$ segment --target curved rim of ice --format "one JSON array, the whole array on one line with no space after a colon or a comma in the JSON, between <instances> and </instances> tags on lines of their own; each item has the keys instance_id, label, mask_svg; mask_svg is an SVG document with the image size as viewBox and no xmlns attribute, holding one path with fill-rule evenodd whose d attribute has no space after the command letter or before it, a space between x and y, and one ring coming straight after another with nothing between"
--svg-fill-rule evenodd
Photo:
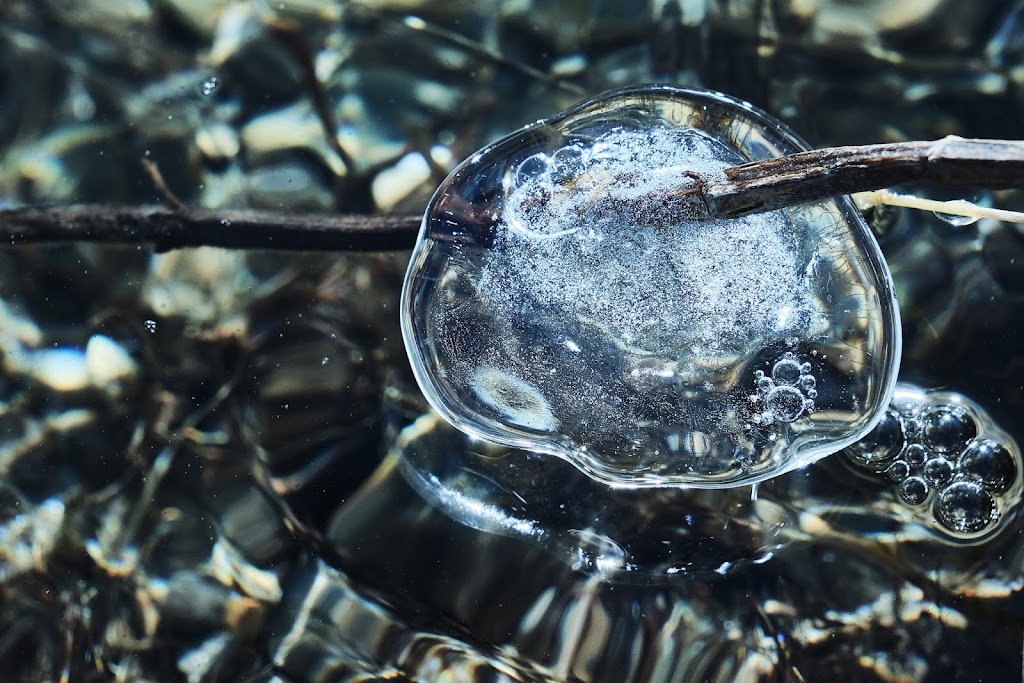
<instances>
[{"instance_id":1,"label":"curved rim of ice","mask_svg":"<svg viewBox=\"0 0 1024 683\"><path fill-rule=\"evenodd\" d=\"M615 100L679 100L735 108L745 116L768 129L795 152L813 149L785 124L752 104L716 90L660 84L632 86L603 92L580 102L550 117L541 119L520 128L483 147L459 164L437 188L426 207L415 247L410 259L403 285L400 304L400 323L405 347L415 379L429 404L448 422L471 437L516 449L551 455L567 461L589 476L613 488L628 489L721 489L754 485L803 467L845 448L865 437L883 417L896 389L902 349L901 317L892 276L880 248L849 195L842 195L823 201L835 203L868 238L866 246L874 248L876 265L882 266L877 279L883 286L878 293L880 302L888 299L893 315L894 332L891 342L895 366L881 389L880 408L870 420L847 437L808 447L800 459L777 471L770 471L753 477L698 480L682 475L639 473L626 480L612 467L603 467L597 460L585 455L586 448L569 446L560 439L552 438L548 444L538 444L538 437L517 436L504 431L483 429L463 419L439 389L435 381L416 359L418 355L410 312L413 304L413 273L427 252L430 211L453 179L462 174L465 169L512 139L540 128L557 125L603 103Z\"/></svg>"}]
</instances>

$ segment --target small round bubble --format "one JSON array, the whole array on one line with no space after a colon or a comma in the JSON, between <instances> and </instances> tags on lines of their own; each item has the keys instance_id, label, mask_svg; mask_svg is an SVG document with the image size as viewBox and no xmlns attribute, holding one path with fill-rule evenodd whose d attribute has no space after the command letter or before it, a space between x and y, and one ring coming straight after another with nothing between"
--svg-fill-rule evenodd
<instances>
[{"instance_id":1,"label":"small round bubble","mask_svg":"<svg viewBox=\"0 0 1024 683\"><path fill-rule=\"evenodd\" d=\"M524 160L519 166L517 170L517 179L519 183L527 183L533 180L533 179L546 173L549 167L549 157L545 154L536 154Z\"/></svg>"},{"instance_id":2,"label":"small round bubble","mask_svg":"<svg viewBox=\"0 0 1024 683\"><path fill-rule=\"evenodd\" d=\"M979 481L988 489L997 493L1002 493L1008 490L1016 478L1017 474L1017 466L1013 457L1003 445L990 439L981 439L974 442L964 451L959 461L959 469L965 476Z\"/></svg>"},{"instance_id":3,"label":"small round bubble","mask_svg":"<svg viewBox=\"0 0 1024 683\"><path fill-rule=\"evenodd\" d=\"M936 458L929 461L925 464L923 472L925 480L929 483L935 486L941 486L952 480L954 472L952 464L946 458Z\"/></svg>"},{"instance_id":4,"label":"small round bubble","mask_svg":"<svg viewBox=\"0 0 1024 683\"><path fill-rule=\"evenodd\" d=\"M912 476L905 479L901 482L898 488L898 494L901 500L910 505L919 505L925 502L928 496L930 491L928 483L920 477Z\"/></svg>"},{"instance_id":5,"label":"small round bubble","mask_svg":"<svg viewBox=\"0 0 1024 683\"><path fill-rule=\"evenodd\" d=\"M899 453L904 446L903 425L902 419L896 411L889 409L875 427L865 438L849 447L847 451L856 463L877 469L881 469Z\"/></svg>"},{"instance_id":6,"label":"small round bubble","mask_svg":"<svg viewBox=\"0 0 1024 683\"><path fill-rule=\"evenodd\" d=\"M929 409L922 414L921 419L923 430L923 438L926 444L935 450L946 453L958 451L977 433L977 428L972 418L963 409L952 406L941 405Z\"/></svg>"},{"instance_id":7,"label":"small round bubble","mask_svg":"<svg viewBox=\"0 0 1024 683\"><path fill-rule=\"evenodd\" d=\"M557 183L564 183L571 182L585 170L585 150L578 146L571 145L559 149L552 155L551 172L552 180Z\"/></svg>"},{"instance_id":8,"label":"small round bubble","mask_svg":"<svg viewBox=\"0 0 1024 683\"><path fill-rule=\"evenodd\" d=\"M927 459L928 455L924 447L919 444L909 444L903 453L904 457L910 466L914 468L921 467Z\"/></svg>"},{"instance_id":9,"label":"small round bubble","mask_svg":"<svg viewBox=\"0 0 1024 683\"><path fill-rule=\"evenodd\" d=\"M776 363L772 369L772 379L777 383L781 385L795 385L801 380L801 367L799 363L791 358L784 358Z\"/></svg>"},{"instance_id":10,"label":"small round bubble","mask_svg":"<svg viewBox=\"0 0 1024 683\"><path fill-rule=\"evenodd\" d=\"M806 407L804 396L799 390L791 386L783 385L770 390L765 400L766 406L776 420L783 422L792 422L802 415Z\"/></svg>"},{"instance_id":11,"label":"small round bubble","mask_svg":"<svg viewBox=\"0 0 1024 683\"><path fill-rule=\"evenodd\" d=\"M211 76L202 82L200 89L202 95L207 96L213 94L219 85L219 79L215 76Z\"/></svg>"},{"instance_id":12,"label":"small round bubble","mask_svg":"<svg viewBox=\"0 0 1024 683\"><path fill-rule=\"evenodd\" d=\"M982 487L980 483L972 481L958 481L943 489L936 498L934 513L940 524L951 532L962 534L973 534L981 531L994 522L996 509L995 502L991 494Z\"/></svg>"},{"instance_id":13,"label":"small round bubble","mask_svg":"<svg viewBox=\"0 0 1024 683\"><path fill-rule=\"evenodd\" d=\"M885 473L886 477L892 481L899 482L905 479L910 474L910 467L904 460L898 460L893 462L886 468Z\"/></svg>"}]
</instances>

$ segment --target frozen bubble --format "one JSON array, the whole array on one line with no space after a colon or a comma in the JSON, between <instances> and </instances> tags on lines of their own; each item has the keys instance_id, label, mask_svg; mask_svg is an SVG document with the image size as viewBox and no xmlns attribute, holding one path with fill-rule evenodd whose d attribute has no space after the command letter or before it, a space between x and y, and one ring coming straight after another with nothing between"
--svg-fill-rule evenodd
<instances>
[{"instance_id":1,"label":"frozen bubble","mask_svg":"<svg viewBox=\"0 0 1024 683\"><path fill-rule=\"evenodd\" d=\"M961 456L958 465L960 472L970 478L978 480L988 489L996 493L1002 493L1008 490L1017 477L1017 468L1014 458L1002 444L990 439L979 439L972 443Z\"/></svg>"},{"instance_id":2,"label":"frozen bubble","mask_svg":"<svg viewBox=\"0 0 1024 683\"><path fill-rule=\"evenodd\" d=\"M772 389L768 394L765 400L766 406L776 420L783 422L792 422L803 414L805 407L805 400L803 394L796 388L784 385Z\"/></svg>"},{"instance_id":3,"label":"frozen bubble","mask_svg":"<svg viewBox=\"0 0 1024 683\"><path fill-rule=\"evenodd\" d=\"M909 439L919 440L923 431L921 423L917 416L907 416L904 420L905 435Z\"/></svg>"},{"instance_id":4,"label":"frozen bubble","mask_svg":"<svg viewBox=\"0 0 1024 683\"><path fill-rule=\"evenodd\" d=\"M914 468L920 467L924 464L928 457L927 451L919 444L909 444L904 453L904 457L910 466Z\"/></svg>"},{"instance_id":5,"label":"frozen bubble","mask_svg":"<svg viewBox=\"0 0 1024 683\"><path fill-rule=\"evenodd\" d=\"M791 357L787 357L780 360L772 367L772 378L777 384L794 385L799 383L801 379L801 365Z\"/></svg>"},{"instance_id":6,"label":"frozen bubble","mask_svg":"<svg viewBox=\"0 0 1024 683\"><path fill-rule=\"evenodd\" d=\"M940 405L929 408L921 414L921 420L924 440L927 445L936 450L944 453L959 452L977 432L977 427L972 419L962 407Z\"/></svg>"},{"instance_id":7,"label":"frozen bubble","mask_svg":"<svg viewBox=\"0 0 1024 683\"><path fill-rule=\"evenodd\" d=\"M949 482L953 477L953 467L949 460L940 457L928 461L923 468L924 477L927 482L935 486L941 486Z\"/></svg>"},{"instance_id":8,"label":"frozen bubble","mask_svg":"<svg viewBox=\"0 0 1024 683\"><path fill-rule=\"evenodd\" d=\"M856 463L877 470L884 469L903 449L904 441L903 424L902 419L896 411L889 409L874 428L866 437L849 447L846 452Z\"/></svg>"},{"instance_id":9,"label":"frozen bubble","mask_svg":"<svg viewBox=\"0 0 1024 683\"><path fill-rule=\"evenodd\" d=\"M886 468L885 473L886 477L892 481L896 482L900 482L909 476L910 468L907 462L902 460L897 460L893 462Z\"/></svg>"},{"instance_id":10,"label":"frozen bubble","mask_svg":"<svg viewBox=\"0 0 1024 683\"><path fill-rule=\"evenodd\" d=\"M920 477L912 476L903 480L898 487L898 494L901 500L910 505L919 505L925 502L930 492L928 483Z\"/></svg>"},{"instance_id":11,"label":"frozen bubble","mask_svg":"<svg viewBox=\"0 0 1024 683\"><path fill-rule=\"evenodd\" d=\"M915 507L912 514L916 522L928 529L944 542L959 545L976 545L987 541L1012 524L1020 512L1024 490L1020 452L1014 440L996 424L984 408L960 393L949 391L930 391L908 384L899 384L896 389L889 411L869 438L845 451L854 464L866 466L862 452L873 453L878 444L869 442L880 433L890 435L886 442L894 451L900 445L899 453L881 450L880 463L870 466L874 476L898 499ZM884 495L879 502L887 511L893 502ZM922 426L912 435L907 427L912 421ZM897 421L903 421L902 439L898 439ZM892 461L885 461L883 456L892 456Z\"/></svg>"},{"instance_id":12,"label":"frozen bubble","mask_svg":"<svg viewBox=\"0 0 1024 683\"><path fill-rule=\"evenodd\" d=\"M564 457L598 479L621 486L726 486L752 483L803 465L846 446L868 433L890 398L900 353L898 314L888 270L866 225L845 198L729 220L710 220L677 196L692 171L705 173L805 149L783 126L743 103L705 91L655 86L612 93L519 131L476 154L443 182L429 205L403 290L403 334L416 377L430 403L450 422L479 439Z\"/></svg>"},{"instance_id":13,"label":"frozen bubble","mask_svg":"<svg viewBox=\"0 0 1024 683\"><path fill-rule=\"evenodd\" d=\"M940 492L935 503L935 517L949 531L962 534L975 534L995 521L996 506L992 497L979 483L971 481L957 481Z\"/></svg>"}]
</instances>

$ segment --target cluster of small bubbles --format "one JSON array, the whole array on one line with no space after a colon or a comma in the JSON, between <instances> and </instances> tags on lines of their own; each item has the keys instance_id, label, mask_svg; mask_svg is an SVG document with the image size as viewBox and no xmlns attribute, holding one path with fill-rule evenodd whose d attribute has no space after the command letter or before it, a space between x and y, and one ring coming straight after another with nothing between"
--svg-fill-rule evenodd
<instances>
[{"instance_id":1,"label":"cluster of small bubbles","mask_svg":"<svg viewBox=\"0 0 1024 683\"><path fill-rule=\"evenodd\" d=\"M209 96L213 94L219 85L219 79L215 76L211 76L203 81L200 87L200 92L205 96Z\"/></svg>"},{"instance_id":2,"label":"cluster of small bubbles","mask_svg":"<svg viewBox=\"0 0 1024 683\"><path fill-rule=\"evenodd\" d=\"M776 422L789 423L814 410L814 400L817 396L816 382L810 362L800 362L792 352L787 352L772 365L770 377L762 370L755 371L754 376L757 393L752 396L752 401L763 406L765 410L753 416L753 422L758 425L768 425Z\"/></svg>"},{"instance_id":3,"label":"cluster of small bubbles","mask_svg":"<svg viewBox=\"0 0 1024 683\"><path fill-rule=\"evenodd\" d=\"M971 540L994 530L1018 509L1021 490L1021 460L1016 444L992 422L984 410L958 394L924 391L901 384L887 412L869 435L843 452L859 468L869 470L894 483L896 496L905 504L929 513L928 519L952 537Z\"/></svg>"}]
</instances>

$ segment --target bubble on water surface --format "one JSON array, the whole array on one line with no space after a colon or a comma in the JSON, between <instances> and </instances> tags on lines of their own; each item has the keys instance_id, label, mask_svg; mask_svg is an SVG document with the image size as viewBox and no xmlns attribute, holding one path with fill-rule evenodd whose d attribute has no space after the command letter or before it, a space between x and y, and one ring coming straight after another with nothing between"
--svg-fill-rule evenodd
<instances>
[{"instance_id":1,"label":"bubble on water surface","mask_svg":"<svg viewBox=\"0 0 1024 683\"><path fill-rule=\"evenodd\" d=\"M969 481L960 481L943 490L939 495L935 507L935 514L941 524L953 532L971 534L982 530L994 521L996 506L992 496L980 484Z\"/></svg>"},{"instance_id":2,"label":"bubble on water surface","mask_svg":"<svg viewBox=\"0 0 1024 683\"><path fill-rule=\"evenodd\" d=\"M953 544L974 545L988 541L1010 525L1020 511L1024 486L1021 474L1021 454L1014 440L996 424L982 407L959 393L947 391L927 391L909 384L898 384L887 415L866 438L845 450L844 454L855 469L887 485L901 503L911 508L918 521L945 541Z\"/></svg>"},{"instance_id":3,"label":"bubble on water surface","mask_svg":"<svg viewBox=\"0 0 1024 683\"><path fill-rule=\"evenodd\" d=\"M852 443L869 431L889 401L900 351L899 325L890 277L872 236L848 200L830 201L730 220L706 220L673 197L693 171L709 175L735 165L805 149L784 127L746 105L710 92L650 86L609 94L515 133L474 155L444 182L429 205L403 293L403 332L416 377L432 405L454 425L484 440L564 457L591 475L617 485L718 487L758 481L807 463Z\"/></svg>"}]
</instances>

